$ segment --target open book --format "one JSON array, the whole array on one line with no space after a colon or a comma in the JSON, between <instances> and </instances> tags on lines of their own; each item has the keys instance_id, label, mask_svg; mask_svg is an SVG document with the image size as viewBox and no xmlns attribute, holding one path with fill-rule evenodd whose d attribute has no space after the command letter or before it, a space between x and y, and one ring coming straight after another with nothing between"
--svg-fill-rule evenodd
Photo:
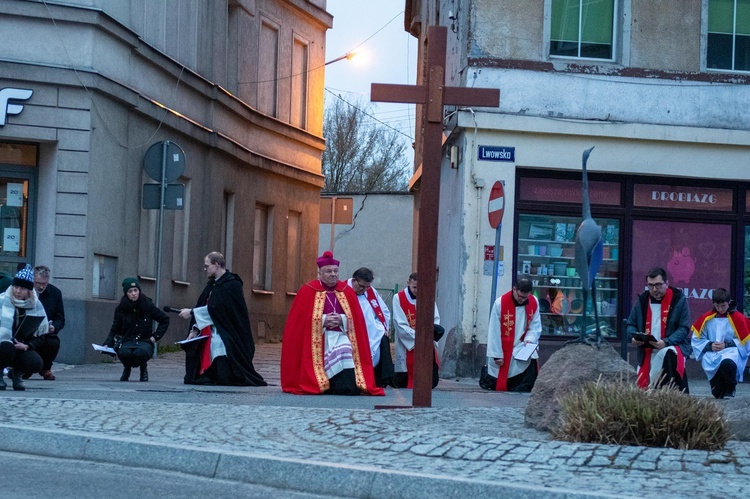
<instances>
[{"instance_id":1,"label":"open book","mask_svg":"<svg viewBox=\"0 0 750 499\"><path fill-rule=\"evenodd\" d=\"M516 348L513 354L514 359L521 361L528 361L537 349L539 345L536 343L526 343Z\"/></svg>"},{"instance_id":2,"label":"open book","mask_svg":"<svg viewBox=\"0 0 750 499\"><path fill-rule=\"evenodd\" d=\"M635 340L639 341L644 342L646 347L650 347L650 343L648 342L652 342L656 343L658 340L653 335L641 333L633 333L632 336Z\"/></svg>"},{"instance_id":3,"label":"open book","mask_svg":"<svg viewBox=\"0 0 750 499\"><path fill-rule=\"evenodd\" d=\"M200 335L195 337L187 339L181 340L174 343L176 344L185 344L204 339L208 338L208 336L204 335Z\"/></svg>"},{"instance_id":4,"label":"open book","mask_svg":"<svg viewBox=\"0 0 750 499\"><path fill-rule=\"evenodd\" d=\"M98 351L110 354L116 354L115 350L113 348L101 345L93 344L92 342L92 346L96 352L97 351Z\"/></svg>"}]
</instances>

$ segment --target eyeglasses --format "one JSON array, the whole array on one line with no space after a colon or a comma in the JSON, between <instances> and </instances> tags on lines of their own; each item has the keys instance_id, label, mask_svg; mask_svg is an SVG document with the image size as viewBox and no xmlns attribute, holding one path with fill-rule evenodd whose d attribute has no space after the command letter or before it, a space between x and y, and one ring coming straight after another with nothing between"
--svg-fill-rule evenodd
<instances>
[{"instance_id":1,"label":"eyeglasses","mask_svg":"<svg viewBox=\"0 0 750 499\"><path fill-rule=\"evenodd\" d=\"M647 286L652 289L659 289L663 287L666 283L664 282L659 282L655 283L647 283Z\"/></svg>"}]
</instances>

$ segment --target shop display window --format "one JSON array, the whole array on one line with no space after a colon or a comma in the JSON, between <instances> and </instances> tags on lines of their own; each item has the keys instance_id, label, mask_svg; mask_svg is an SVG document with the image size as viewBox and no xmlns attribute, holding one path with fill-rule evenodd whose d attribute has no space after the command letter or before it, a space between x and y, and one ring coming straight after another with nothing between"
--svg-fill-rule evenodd
<instances>
[{"instance_id":1,"label":"shop display window","mask_svg":"<svg viewBox=\"0 0 750 499\"><path fill-rule=\"evenodd\" d=\"M517 276L530 278L534 286L534 293L539 300L543 335L558 336L577 336L584 328L592 334L595 327L594 311L598 312L600 328L604 337L615 337L617 333L619 294L619 263L620 221L616 219L596 219L597 223L601 226L604 243L603 262L596 278L596 304L590 295L584 304L580 278L575 269L575 233L582 218L574 217L519 214L517 260ZM586 311L587 321L583 323L584 306Z\"/></svg>"}]
</instances>

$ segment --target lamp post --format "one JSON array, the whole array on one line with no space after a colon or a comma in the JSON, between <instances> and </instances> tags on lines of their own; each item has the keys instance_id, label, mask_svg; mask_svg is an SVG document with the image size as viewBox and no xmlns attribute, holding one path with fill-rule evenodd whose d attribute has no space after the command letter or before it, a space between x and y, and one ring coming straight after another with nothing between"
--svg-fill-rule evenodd
<instances>
[{"instance_id":1,"label":"lamp post","mask_svg":"<svg viewBox=\"0 0 750 499\"><path fill-rule=\"evenodd\" d=\"M356 56L356 52L347 52L347 53L330 61L326 62L325 63L326 66L345 59L350 60L354 57Z\"/></svg>"}]
</instances>

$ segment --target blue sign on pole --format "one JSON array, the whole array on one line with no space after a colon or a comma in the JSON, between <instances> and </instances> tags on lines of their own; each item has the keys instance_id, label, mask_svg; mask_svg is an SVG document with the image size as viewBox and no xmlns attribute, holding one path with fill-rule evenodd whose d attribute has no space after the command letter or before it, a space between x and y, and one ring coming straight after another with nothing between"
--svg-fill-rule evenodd
<instances>
[{"instance_id":1,"label":"blue sign on pole","mask_svg":"<svg viewBox=\"0 0 750 499\"><path fill-rule=\"evenodd\" d=\"M515 147L495 146L481 146L480 144L478 151L478 160L493 161L515 162Z\"/></svg>"}]
</instances>

